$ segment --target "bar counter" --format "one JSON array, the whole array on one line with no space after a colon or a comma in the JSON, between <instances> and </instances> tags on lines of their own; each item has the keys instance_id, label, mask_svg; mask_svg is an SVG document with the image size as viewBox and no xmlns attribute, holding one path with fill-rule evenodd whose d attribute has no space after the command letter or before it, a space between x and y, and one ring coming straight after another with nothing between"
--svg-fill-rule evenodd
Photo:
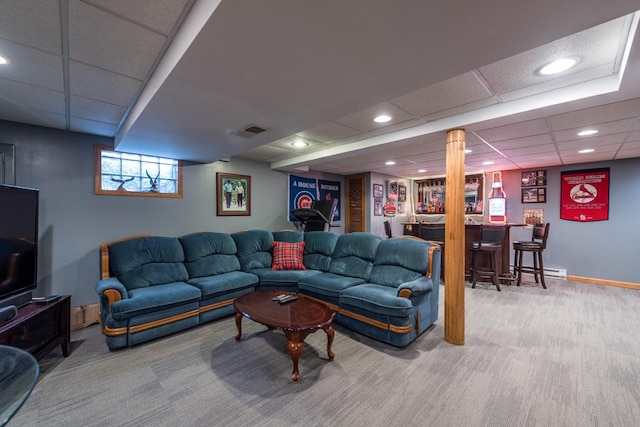
<instances>
[{"instance_id":1,"label":"bar counter","mask_svg":"<svg viewBox=\"0 0 640 427\"><path fill-rule=\"evenodd\" d=\"M511 277L510 256L510 227L523 227L528 224L512 223L506 223L507 228L503 244L503 248L501 252L501 256L498 256L496 260L498 269L500 276L504 278ZM465 224L465 277L469 279L472 260L472 253L470 246L473 242L480 241L482 228L482 224ZM403 222L403 234L417 237L421 237L420 227L441 226L445 223L431 223ZM482 254L482 258L479 261L480 266L484 268L489 266L488 256L483 256L487 254ZM488 225L500 225L498 224L485 224Z\"/></svg>"}]
</instances>

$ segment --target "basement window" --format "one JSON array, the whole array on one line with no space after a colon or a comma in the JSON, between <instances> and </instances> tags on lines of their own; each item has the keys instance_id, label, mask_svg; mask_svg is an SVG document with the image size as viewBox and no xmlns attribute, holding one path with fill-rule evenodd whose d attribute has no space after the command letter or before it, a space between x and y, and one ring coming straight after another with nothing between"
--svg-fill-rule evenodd
<instances>
[{"instance_id":1,"label":"basement window","mask_svg":"<svg viewBox=\"0 0 640 427\"><path fill-rule=\"evenodd\" d=\"M94 149L95 174L94 181L94 194L99 195L109 195L155 197L182 198L182 166L179 160L143 155L119 152L114 151L112 147L96 145Z\"/></svg>"}]
</instances>

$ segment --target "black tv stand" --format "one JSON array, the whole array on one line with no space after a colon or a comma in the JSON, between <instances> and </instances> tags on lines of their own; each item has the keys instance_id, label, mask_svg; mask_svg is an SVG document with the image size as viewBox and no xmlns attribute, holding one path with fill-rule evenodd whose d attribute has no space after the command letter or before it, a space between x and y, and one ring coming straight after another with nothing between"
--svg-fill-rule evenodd
<instances>
[{"instance_id":1,"label":"black tv stand","mask_svg":"<svg viewBox=\"0 0 640 427\"><path fill-rule=\"evenodd\" d=\"M39 360L60 344L64 358L69 355L70 333L70 296L66 295L53 302L46 304L40 304L30 303L20 307L16 318L0 327L0 344L17 347L29 352Z\"/></svg>"}]
</instances>

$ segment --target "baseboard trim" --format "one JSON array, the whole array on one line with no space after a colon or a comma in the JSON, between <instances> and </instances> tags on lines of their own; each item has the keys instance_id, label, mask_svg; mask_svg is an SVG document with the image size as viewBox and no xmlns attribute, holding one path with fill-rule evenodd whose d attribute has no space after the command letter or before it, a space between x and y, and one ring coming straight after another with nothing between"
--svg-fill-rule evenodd
<instances>
[{"instance_id":1,"label":"baseboard trim","mask_svg":"<svg viewBox=\"0 0 640 427\"><path fill-rule=\"evenodd\" d=\"M610 280L585 277L571 275L567 275L566 279L569 280L587 283L608 286L627 288L640 290L640 284L628 282Z\"/></svg>"}]
</instances>

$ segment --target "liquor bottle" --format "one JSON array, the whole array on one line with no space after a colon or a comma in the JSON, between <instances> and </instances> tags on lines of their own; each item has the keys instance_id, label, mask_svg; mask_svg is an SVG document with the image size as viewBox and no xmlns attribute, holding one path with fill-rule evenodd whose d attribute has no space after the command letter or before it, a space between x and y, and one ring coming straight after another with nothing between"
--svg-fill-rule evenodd
<instances>
[{"instance_id":1,"label":"liquor bottle","mask_svg":"<svg viewBox=\"0 0 640 427\"><path fill-rule=\"evenodd\" d=\"M492 191L489 198L489 223L506 223L506 195L503 188L501 172L493 172Z\"/></svg>"}]
</instances>

